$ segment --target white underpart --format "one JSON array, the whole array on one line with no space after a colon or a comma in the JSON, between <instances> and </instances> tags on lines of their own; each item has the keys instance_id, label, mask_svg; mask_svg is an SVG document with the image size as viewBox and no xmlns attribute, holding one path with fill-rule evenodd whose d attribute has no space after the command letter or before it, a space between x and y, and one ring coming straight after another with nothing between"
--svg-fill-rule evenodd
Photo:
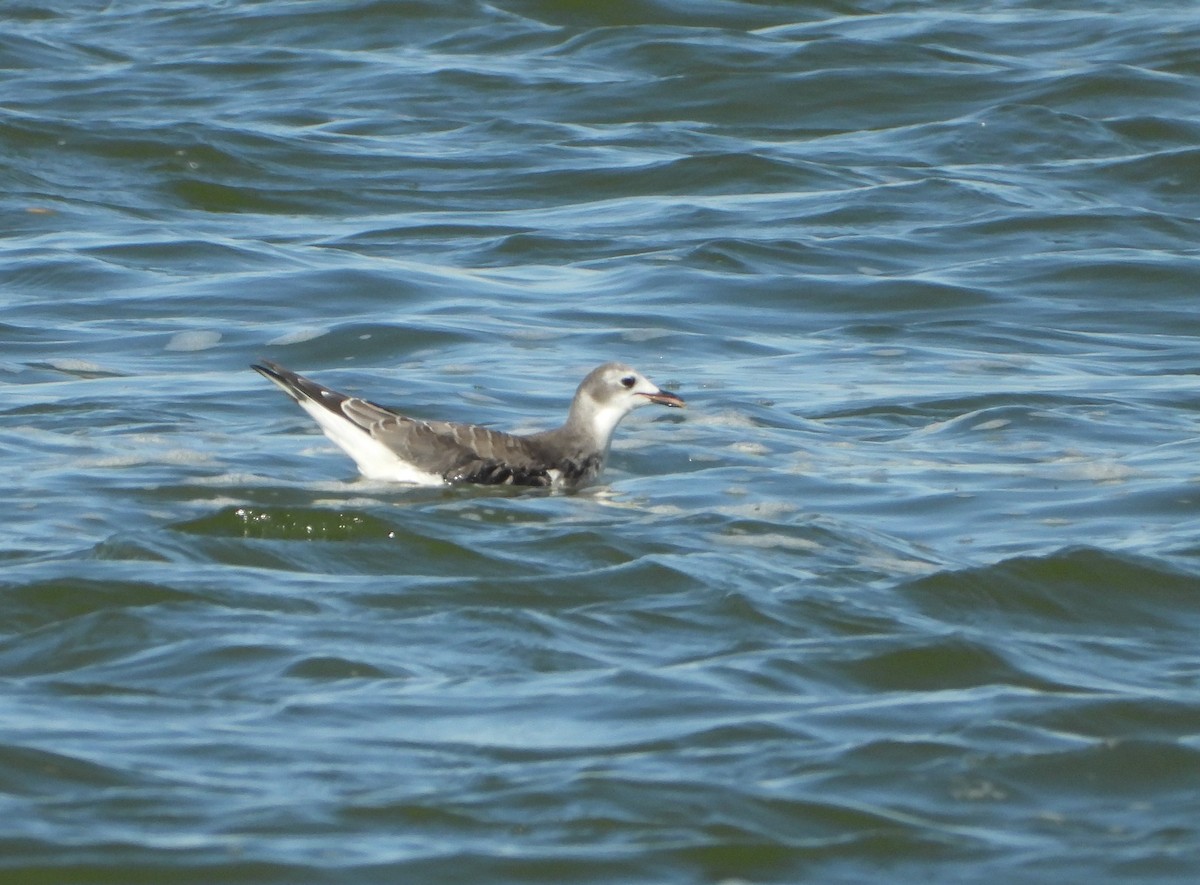
<instances>
[{"instance_id":1,"label":"white underpart","mask_svg":"<svg viewBox=\"0 0 1200 885\"><path fill-rule=\"evenodd\" d=\"M616 427L619 423L631 409L631 405L627 401L623 402L616 402L600 408L592 417L592 425L595 435L595 439L603 443L605 449L607 449Z\"/></svg>"},{"instance_id":2,"label":"white underpart","mask_svg":"<svg viewBox=\"0 0 1200 885\"><path fill-rule=\"evenodd\" d=\"M369 479L424 485L441 485L445 482L442 476L424 471L401 459L391 450L347 419L338 415L310 400L301 400L299 404L318 424L326 436L354 460L361 474Z\"/></svg>"},{"instance_id":3,"label":"white underpart","mask_svg":"<svg viewBox=\"0 0 1200 885\"><path fill-rule=\"evenodd\" d=\"M632 395L635 391L631 391L629 395L615 398L605 405L597 405L591 416L591 424L594 438L601 446L606 453L615 429L622 419L633 409L650 402L645 397ZM649 388L651 392L658 392L651 384Z\"/></svg>"}]
</instances>

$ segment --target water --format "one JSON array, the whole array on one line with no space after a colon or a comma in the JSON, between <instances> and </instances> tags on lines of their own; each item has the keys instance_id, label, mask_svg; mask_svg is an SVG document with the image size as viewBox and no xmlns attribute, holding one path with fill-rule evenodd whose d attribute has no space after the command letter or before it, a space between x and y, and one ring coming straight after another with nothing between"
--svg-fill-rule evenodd
<instances>
[{"instance_id":1,"label":"water","mask_svg":"<svg viewBox=\"0 0 1200 885\"><path fill-rule=\"evenodd\" d=\"M0 880L16 882L552 882L1193 881L1200 864L1200 585L1197 448L1200 26L1192 3L825 4L478 2L147 3L6 3L0 43L0 367L5 531L0 539ZM595 363L621 358L688 397L687 413L642 409L623 424L603 483L579 495L401 488L360 480L300 411L246 367L261 356L414 413L530 430L557 422L578 378Z\"/></svg>"}]
</instances>

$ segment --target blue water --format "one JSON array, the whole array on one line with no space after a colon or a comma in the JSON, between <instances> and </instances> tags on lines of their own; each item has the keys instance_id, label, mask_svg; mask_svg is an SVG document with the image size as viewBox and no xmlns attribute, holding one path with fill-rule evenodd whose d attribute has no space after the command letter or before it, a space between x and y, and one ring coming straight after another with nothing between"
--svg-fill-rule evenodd
<instances>
[{"instance_id":1,"label":"blue water","mask_svg":"<svg viewBox=\"0 0 1200 885\"><path fill-rule=\"evenodd\" d=\"M0 571L0 881L87 882L1188 882L1200 868L1200 469L1200 310L1200 20L1192 3L693 2L93 2L9 2L0 12L0 480L7 491ZM301 411L247 367L261 356L409 413L527 431L558 424L576 383L596 363L623 359L688 398L687 412L642 409L624 421L602 482L581 494L401 487L362 480Z\"/></svg>"}]
</instances>

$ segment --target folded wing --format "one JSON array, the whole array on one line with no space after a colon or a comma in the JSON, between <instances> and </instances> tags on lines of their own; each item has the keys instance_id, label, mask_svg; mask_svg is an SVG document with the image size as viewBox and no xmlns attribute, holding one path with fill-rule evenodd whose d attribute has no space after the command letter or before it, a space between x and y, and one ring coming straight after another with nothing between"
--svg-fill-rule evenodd
<instances>
[{"instance_id":1,"label":"folded wing","mask_svg":"<svg viewBox=\"0 0 1200 885\"><path fill-rule=\"evenodd\" d=\"M365 400L350 397L340 403L340 410L350 421L394 453L400 459L422 470L442 476L447 482L549 486L553 480L552 468L534 443L528 439L474 425L412 419Z\"/></svg>"}]
</instances>

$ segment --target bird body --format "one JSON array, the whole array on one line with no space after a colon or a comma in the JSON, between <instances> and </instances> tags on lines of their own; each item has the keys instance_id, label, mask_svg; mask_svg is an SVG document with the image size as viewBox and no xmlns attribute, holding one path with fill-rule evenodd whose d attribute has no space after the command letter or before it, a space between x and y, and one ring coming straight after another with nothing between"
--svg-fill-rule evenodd
<instances>
[{"instance_id":1,"label":"bird body","mask_svg":"<svg viewBox=\"0 0 1200 885\"><path fill-rule=\"evenodd\" d=\"M604 468L615 427L634 408L651 403L683 408L685 402L674 393L663 391L631 367L618 363L607 363L590 372L576 390L566 422L556 429L525 435L511 434L472 424L414 419L360 398L340 393L267 360L251 367L283 389L316 421L326 435L355 461L361 473L367 478L425 485L468 483L553 487L573 489L592 483Z\"/></svg>"}]
</instances>

